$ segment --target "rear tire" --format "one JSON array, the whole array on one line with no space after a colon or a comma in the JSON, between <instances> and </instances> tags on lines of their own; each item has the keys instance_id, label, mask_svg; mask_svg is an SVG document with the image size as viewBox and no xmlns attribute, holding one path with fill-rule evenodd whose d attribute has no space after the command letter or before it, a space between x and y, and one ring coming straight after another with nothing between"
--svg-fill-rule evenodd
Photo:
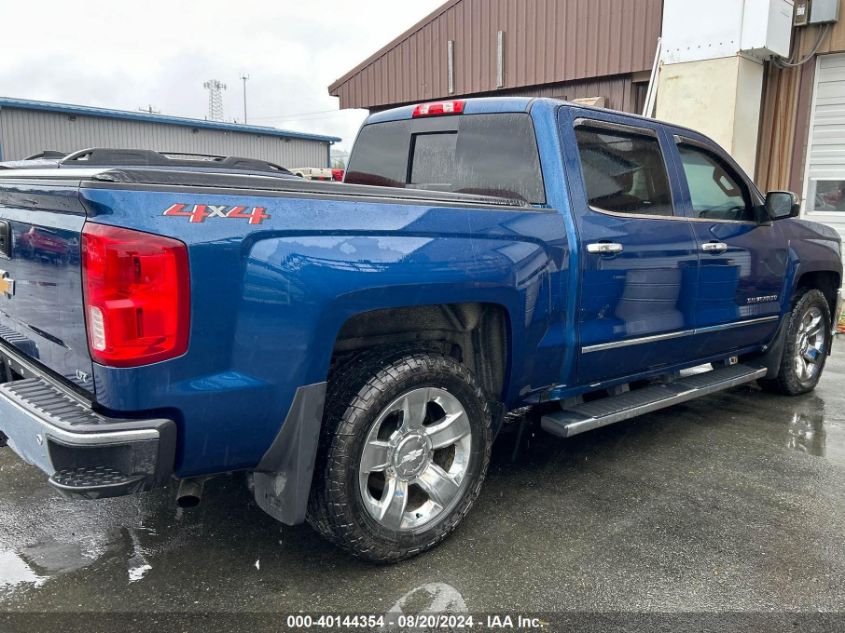
<instances>
[{"instance_id":1,"label":"rear tire","mask_svg":"<svg viewBox=\"0 0 845 633\"><path fill-rule=\"evenodd\" d=\"M480 491L488 467L492 441L489 404L471 371L450 357L427 351L404 350L364 352L337 371L338 378L330 383L321 441L308 510L308 522L324 537L359 558L380 563L396 562L429 550L448 536L468 513Z\"/></svg>"},{"instance_id":2,"label":"rear tire","mask_svg":"<svg viewBox=\"0 0 845 633\"><path fill-rule=\"evenodd\" d=\"M791 396L807 393L814 390L823 372L829 349L831 322L830 307L824 294L815 288L807 291L798 299L789 315L785 334L786 340L778 378L757 381L765 390Z\"/></svg>"}]
</instances>

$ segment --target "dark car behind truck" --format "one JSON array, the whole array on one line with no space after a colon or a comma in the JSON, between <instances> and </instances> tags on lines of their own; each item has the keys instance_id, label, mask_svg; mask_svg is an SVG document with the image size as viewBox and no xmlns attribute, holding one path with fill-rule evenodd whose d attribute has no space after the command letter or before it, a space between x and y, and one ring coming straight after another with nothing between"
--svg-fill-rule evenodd
<instances>
[{"instance_id":1,"label":"dark car behind truck","mask_svg":"<svg viewBox=\"0 0 845 633\"><path fill-rule=\"evenodd\" d=\"M198 496L202 479L222 472L249 471L259 506L283 523L310 522L320 533L357 556L382 562L403 559L438 544L459 524L480 492L493 442L508 410L554 401L561 407L542 417L543 430L564 437L751 381L788 396L813 390L829 355L842 275L840 238L830 228L796 219L797 200L785 191L763 196L723 149L692 131L650 120L556 101L502 98L425 104L372 115L361 130L343 184L311 182L276 173L162 164L40 167L0 170L0 430L14 451L47 473L50 483L67 495L95 498L148 490L178 477L184 495ZM686 370L710 364L708 373Z\"/></svg>"}]
</instances>

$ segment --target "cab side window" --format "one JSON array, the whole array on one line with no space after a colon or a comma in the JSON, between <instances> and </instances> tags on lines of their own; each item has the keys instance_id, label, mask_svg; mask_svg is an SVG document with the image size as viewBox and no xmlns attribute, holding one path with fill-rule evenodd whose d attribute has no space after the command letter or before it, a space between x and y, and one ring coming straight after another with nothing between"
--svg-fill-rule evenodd
<instances>
[{"instance_id":1,"label":"cab side window","mask_svg":"<svg viewBox=\"0 0 845 633\"><path fill-rule=\"evenodd\" d=\"M616 213L668 216L674 215L670 186L659 142L655 137L622 131L591 127L587 124L576 127L576 138L587 196L590 205L594 210Z\"/></svg>"},{"instance_id":2,"label":"cab side window","mask_svg":"<svg viewBox=\"0 0 845 633\"><path fill-rule=\"evenodd\" d=\"M754 213L747 188L740 177L726 164L714 154L690 145L680 144L678 148L689 188L694 217L715 220L754 221Z\"/></svg>"}]
</instances>

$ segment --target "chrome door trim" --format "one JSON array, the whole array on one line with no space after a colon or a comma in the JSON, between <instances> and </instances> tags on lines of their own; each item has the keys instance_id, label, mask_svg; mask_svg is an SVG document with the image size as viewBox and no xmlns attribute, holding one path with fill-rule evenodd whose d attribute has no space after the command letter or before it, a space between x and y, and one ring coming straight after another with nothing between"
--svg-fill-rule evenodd
<instances>
[{"instance_id":1,"label":"chrome door trim","mask_svg":"<svg viewBox=\"0 0 845 633\"><path fill-rule=\"evenodd\" d=\"M650 336L598 344L582 347L582 353L589 353L625 347L645 344L689 336L695 334L695 330L684 330Z\"/></svg>"},{"instance_id":2,"label":"chrome door trim","mask_svg":"<svg viewBox=\"0 0 845 633\"><path fill-rule=\"evenodd\" d=\"M776 321L781 318L778 316L775 315L771 316L752 319L725 324L704 327L695 329L695 334L709 333L719 331L759 324Z\"/></svg>"},{"instance_id":3,"label":"chrome door trim","mask_svg":"<svg viewBox=\"0 0 845 633\"><path fill-rule=\"evenodd\" d=\"M779 320L780 316L775 315L771 316L739 321L730 323L687 330L683 330L650 336L598 344L582 347L580 351L584 354L645 344L689 336L704 334L765 323Z\"/></svg>"}]
</instances>

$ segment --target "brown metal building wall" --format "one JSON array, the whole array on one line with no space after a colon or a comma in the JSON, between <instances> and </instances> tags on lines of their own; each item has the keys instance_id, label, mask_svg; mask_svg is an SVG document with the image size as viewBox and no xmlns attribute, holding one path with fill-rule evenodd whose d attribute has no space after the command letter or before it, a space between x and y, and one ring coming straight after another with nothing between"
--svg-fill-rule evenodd
<instances>
[{"instance_id":1,"label":"brown metal building wall","mask_svg":"<svg viewBox=\"0 0 845 633\"><path fill-rule=\"evenodd\" d=\"M808 136L815 66L815 58L800 67L781 69L772 64L767 64L764 85L763 106L756 176L756 181L761 190L789 190L799 193L803 190L803 176ZM804 29L798 32L796 46L804 51L804 42L810 41L814 43L817 35L814 29Z\"/></svg>"},{"instance_id":2,"label":"brown metal building wall","mask_svg":"<svg viewBox=\"0 0 845 633\"><path fill-rule=\"evenodd\" d=\"M455 41L455 96L496 92L496 35L500 30L505 32L505 83L502 93L528 87L631 74L651 69L662 22L662 0L450 0L439 9L330 86L329 94L340 97L340 108L376 108L447 97L447 41ZM584 96L604 96L611 100L611 95L588 94Z\"/></svg>"},{"instance_id":3,"label":"brown metal building wall","mask_svg":"<svg viewBox=\"0 0 845 633\"><path fill-rule=\"evenodd\" d=\"M647 87L647 81L635 83L629 74L620 76L526 87L512 90L504 90L494 93L500 96L518 96L545 97L569 100L604 97L605 101L604 107L629 112L642 112L644 94Z\"/></svg>"},{"instance_id":4,"label":"brown metal building wall","mask_svg":"<svg viewBox=\"0 0 845 633\"><path fill-rule=\"evenodd\" d=\"M807 63L797 68L781 69L769 64L766 72L765 87L756 179L758 186L763 190L787 189L798 193L802 192L808 142L813 88L817 56L813 56ZM821 27L806 27L795 30L794 57L802 59L811 52L819 37ZM841 20L832 26L819 47L818 54L845 52L845 19ZM840 15L845 17L845 0L840 0Z\"/></svg>"}]
</instances>

